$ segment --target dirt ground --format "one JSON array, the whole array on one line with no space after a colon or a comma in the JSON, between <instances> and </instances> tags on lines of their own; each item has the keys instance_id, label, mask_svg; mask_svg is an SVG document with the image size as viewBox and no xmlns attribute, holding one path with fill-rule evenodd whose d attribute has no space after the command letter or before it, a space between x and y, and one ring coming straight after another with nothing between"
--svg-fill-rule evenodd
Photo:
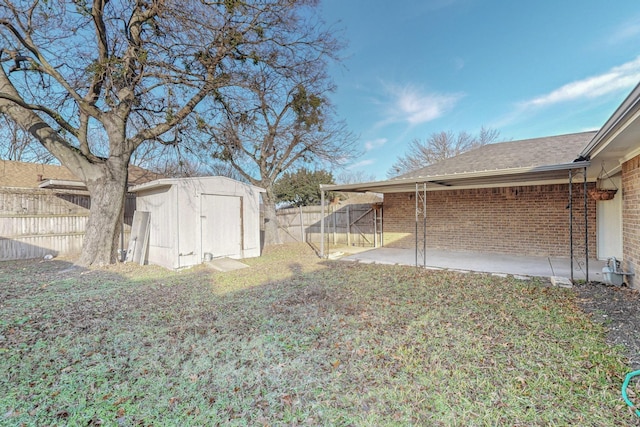
<instances>
[{"instance_id":1,"label":"dirt ground","mask_svg":"<svg viewBox=\"0 0 640 427\"><path fill-rule=\"evenodd\" d=\"M576 288L579 303L586 312L591 313L594 321L601 323L608 328L608 339L611 345L623 345L626 349L632 370L640 370L640 292L624 287L610 286L598 283L576 285Z\"/></svg>"}]
</instances>

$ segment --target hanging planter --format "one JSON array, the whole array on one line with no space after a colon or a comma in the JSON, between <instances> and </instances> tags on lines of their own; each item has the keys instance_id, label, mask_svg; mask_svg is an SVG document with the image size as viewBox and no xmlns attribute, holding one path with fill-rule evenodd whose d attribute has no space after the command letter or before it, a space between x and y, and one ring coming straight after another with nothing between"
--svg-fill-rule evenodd
<instances>
[{"instance_id":1,"label":"hanging planter","mask_svg":"<svg viewBox=\"0 0 640 427\"><path fill-rule=\"evenodd\" d=\"M600 200L604 201L605 200L612 200L617 192L617 189L604 189L594 188L588 191L589 195L593 200L601 201Z\"/></svg>"},{"instance_id":2,"label":"hanging planter","mask_svg":"<svg viewBox=\"0 0 640 427\"><path fill-rule=\"evenodd\" d=\"M618 190L616 185L606 172L603 163L601 171L597 179L596 183L596 187L588 191L589 196L594 200L601 201L612 200L615 196ZM612 183L614 188L602 188L602 185L605 179L608 179Z\"/></svg>"}]
</instances>

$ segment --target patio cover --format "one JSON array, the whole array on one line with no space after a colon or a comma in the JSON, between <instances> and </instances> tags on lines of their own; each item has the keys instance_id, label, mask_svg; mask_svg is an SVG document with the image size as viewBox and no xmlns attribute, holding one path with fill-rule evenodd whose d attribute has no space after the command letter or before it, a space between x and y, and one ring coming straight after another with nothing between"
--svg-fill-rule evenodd
<instances>
[{"instance_id":1,"label":"patio cover","mask_svg":"<svg viewBox=\"0 0 640 427\"><path fill-rule=\"evenodd\" d=\"M586 184L597 180L597 174L589 161L578 154L596 135L596 131L511 142L491 144L461 154L389 180L351 184L320 185L323 211L325 206L324 199L325 191L372 192L378 193L421 192L435 191L529 185L571 184L577 174L584 185L584 202L586 207ZM568 221L572 231L573 209L570 209ZM571 257L573 261L573 238L571 230ZM324 256L324 237L321 242L321 255ZM324 236L324 220L321 224L321 234ZM416 222L418 222L418 205L416 211ZM588 252L585 256L588 269ZM571 185L568 196L571 201ZM418 249L418 241L416 237L416 252ZM585 229L587 224L585 208Z\"/></svg>"},{"instance_id":2,"label":"patio cover","mask_svg":"<svg viewBox=\"0 0 640 427\"><path fill-rule=\"evenodd\" d=\"M394 178L382 181L340 185L321 185L321 190L330 191L375 192L380 193L413 192L416 184L427 184L427 191L442 190L567 183L569 179L569 171L588 167L590 162L579 156L580 151L592 140L596 131L489 144ZM588 181L596 181L598 171L588 171Z\"/></svg>"}]
</instances>

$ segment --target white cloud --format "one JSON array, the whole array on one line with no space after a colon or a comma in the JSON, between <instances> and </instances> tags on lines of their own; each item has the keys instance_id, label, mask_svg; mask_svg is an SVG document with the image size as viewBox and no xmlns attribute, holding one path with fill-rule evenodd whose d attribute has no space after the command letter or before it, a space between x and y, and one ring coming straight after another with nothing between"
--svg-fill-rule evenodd
<instances>
[{"instance_id":1,"label":"white cloud","mask_svg":"<svg viewBox=\"0 0 640 427\"><path fill-rule=\"evenodd\" d=\"M453 108L457 102L464 96L460 93L452 94L426 93L413 85L398 86L394 85L389 85L387 90L391 99L388 108L386 122L407 122L412 125L415 125L431 121L440 117Z\"/></svg>"},{"instance_id":2,"label":"white cloud","mask_svg":"<svg viewBox=\"0 0 640 427\"><path fill-rule=\"evenodd\" d=\"M569 83L547 94L539 96L530 100L522 102L519 106L524 109L534 107L544 107L568 101L583 99L591 99L599 97L622 90L627 90L635 86L640 80L640 56L634 60L619 66L613 68L603 74L595 76Z\"/></svg>"},{"instance_id":3,"label":"white cloud","mask_svg":"<svg viewBox=\"0 0 640 427\"><path fill-rule=\"evenodd\" d=\"M636 18L625 23L619 26L613 34L609 38L608 42L611 44L618 44L627 42L640 34L640 19Z\"/></svg>"},{"instance_id":4,"label":"white cloud","mask_svg":"<svg viewBox=\"0 0 640 427\"><path fill-rule=\"evenodd\" d=\"M349 170L358 168L371 165L371 164L375 163L375 159L366 159L361 161L360 161L350 165L345 169L348 169Z\"/></svg>"},{"instance_id":5,"label":"white cloud","mask_svg":"<svg viewBox=\"0 0 640 427\"><path fill-rule=\"evenodd\" d=\"M465 61L463 58L457 57L453 59L454 68L457 72L458 71L462 70L465 66Z\"/></svg>"},{"instance_id":6,"label":"white cloud","mask_svg":"<svg viewBox=\"0 0 640 427\"><path fill-rule=\"evenodd\" d=\"M384 138L377 138L379 139L370 140L365 142L364 147L367 152L377 148L382 147L387 141L388 143L388 139Z\"/></svg>"}]
</instances>

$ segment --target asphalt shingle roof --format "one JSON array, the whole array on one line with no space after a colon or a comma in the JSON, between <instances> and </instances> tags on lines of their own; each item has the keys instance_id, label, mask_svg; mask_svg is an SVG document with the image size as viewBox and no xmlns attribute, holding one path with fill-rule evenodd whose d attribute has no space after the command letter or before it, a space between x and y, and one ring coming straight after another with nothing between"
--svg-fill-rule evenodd
<instances>
[{"instance_id":1,"label":"asphalt shingle roof","mask_svg":"<svg viewBox=\"0 0 640 427\"><path fill-rule=\"evenodd\" d=\"M39 184L43 181L50 180L59 180L81 182L70 170L63 166L12 161L4 160L0 160L0 187L38 188ZM162 176L149 171L134 165L129 165L129 186L136 185L162 178Z\"/></svg>"},{"instance_id":2,"label":"asphalt shingle roof","mask_svg":"<svg viewBox=\"0 0 640 427\"><path fill-rule=\"evenodd\" d=\"M596 133L595 131L571 134L489 144L402 175L396 178L398 179L448 175L452 174L510 169L528 167L539 167L571 163L578 157L580 152L591 140Z\"/></svg>"}]
</instances>

